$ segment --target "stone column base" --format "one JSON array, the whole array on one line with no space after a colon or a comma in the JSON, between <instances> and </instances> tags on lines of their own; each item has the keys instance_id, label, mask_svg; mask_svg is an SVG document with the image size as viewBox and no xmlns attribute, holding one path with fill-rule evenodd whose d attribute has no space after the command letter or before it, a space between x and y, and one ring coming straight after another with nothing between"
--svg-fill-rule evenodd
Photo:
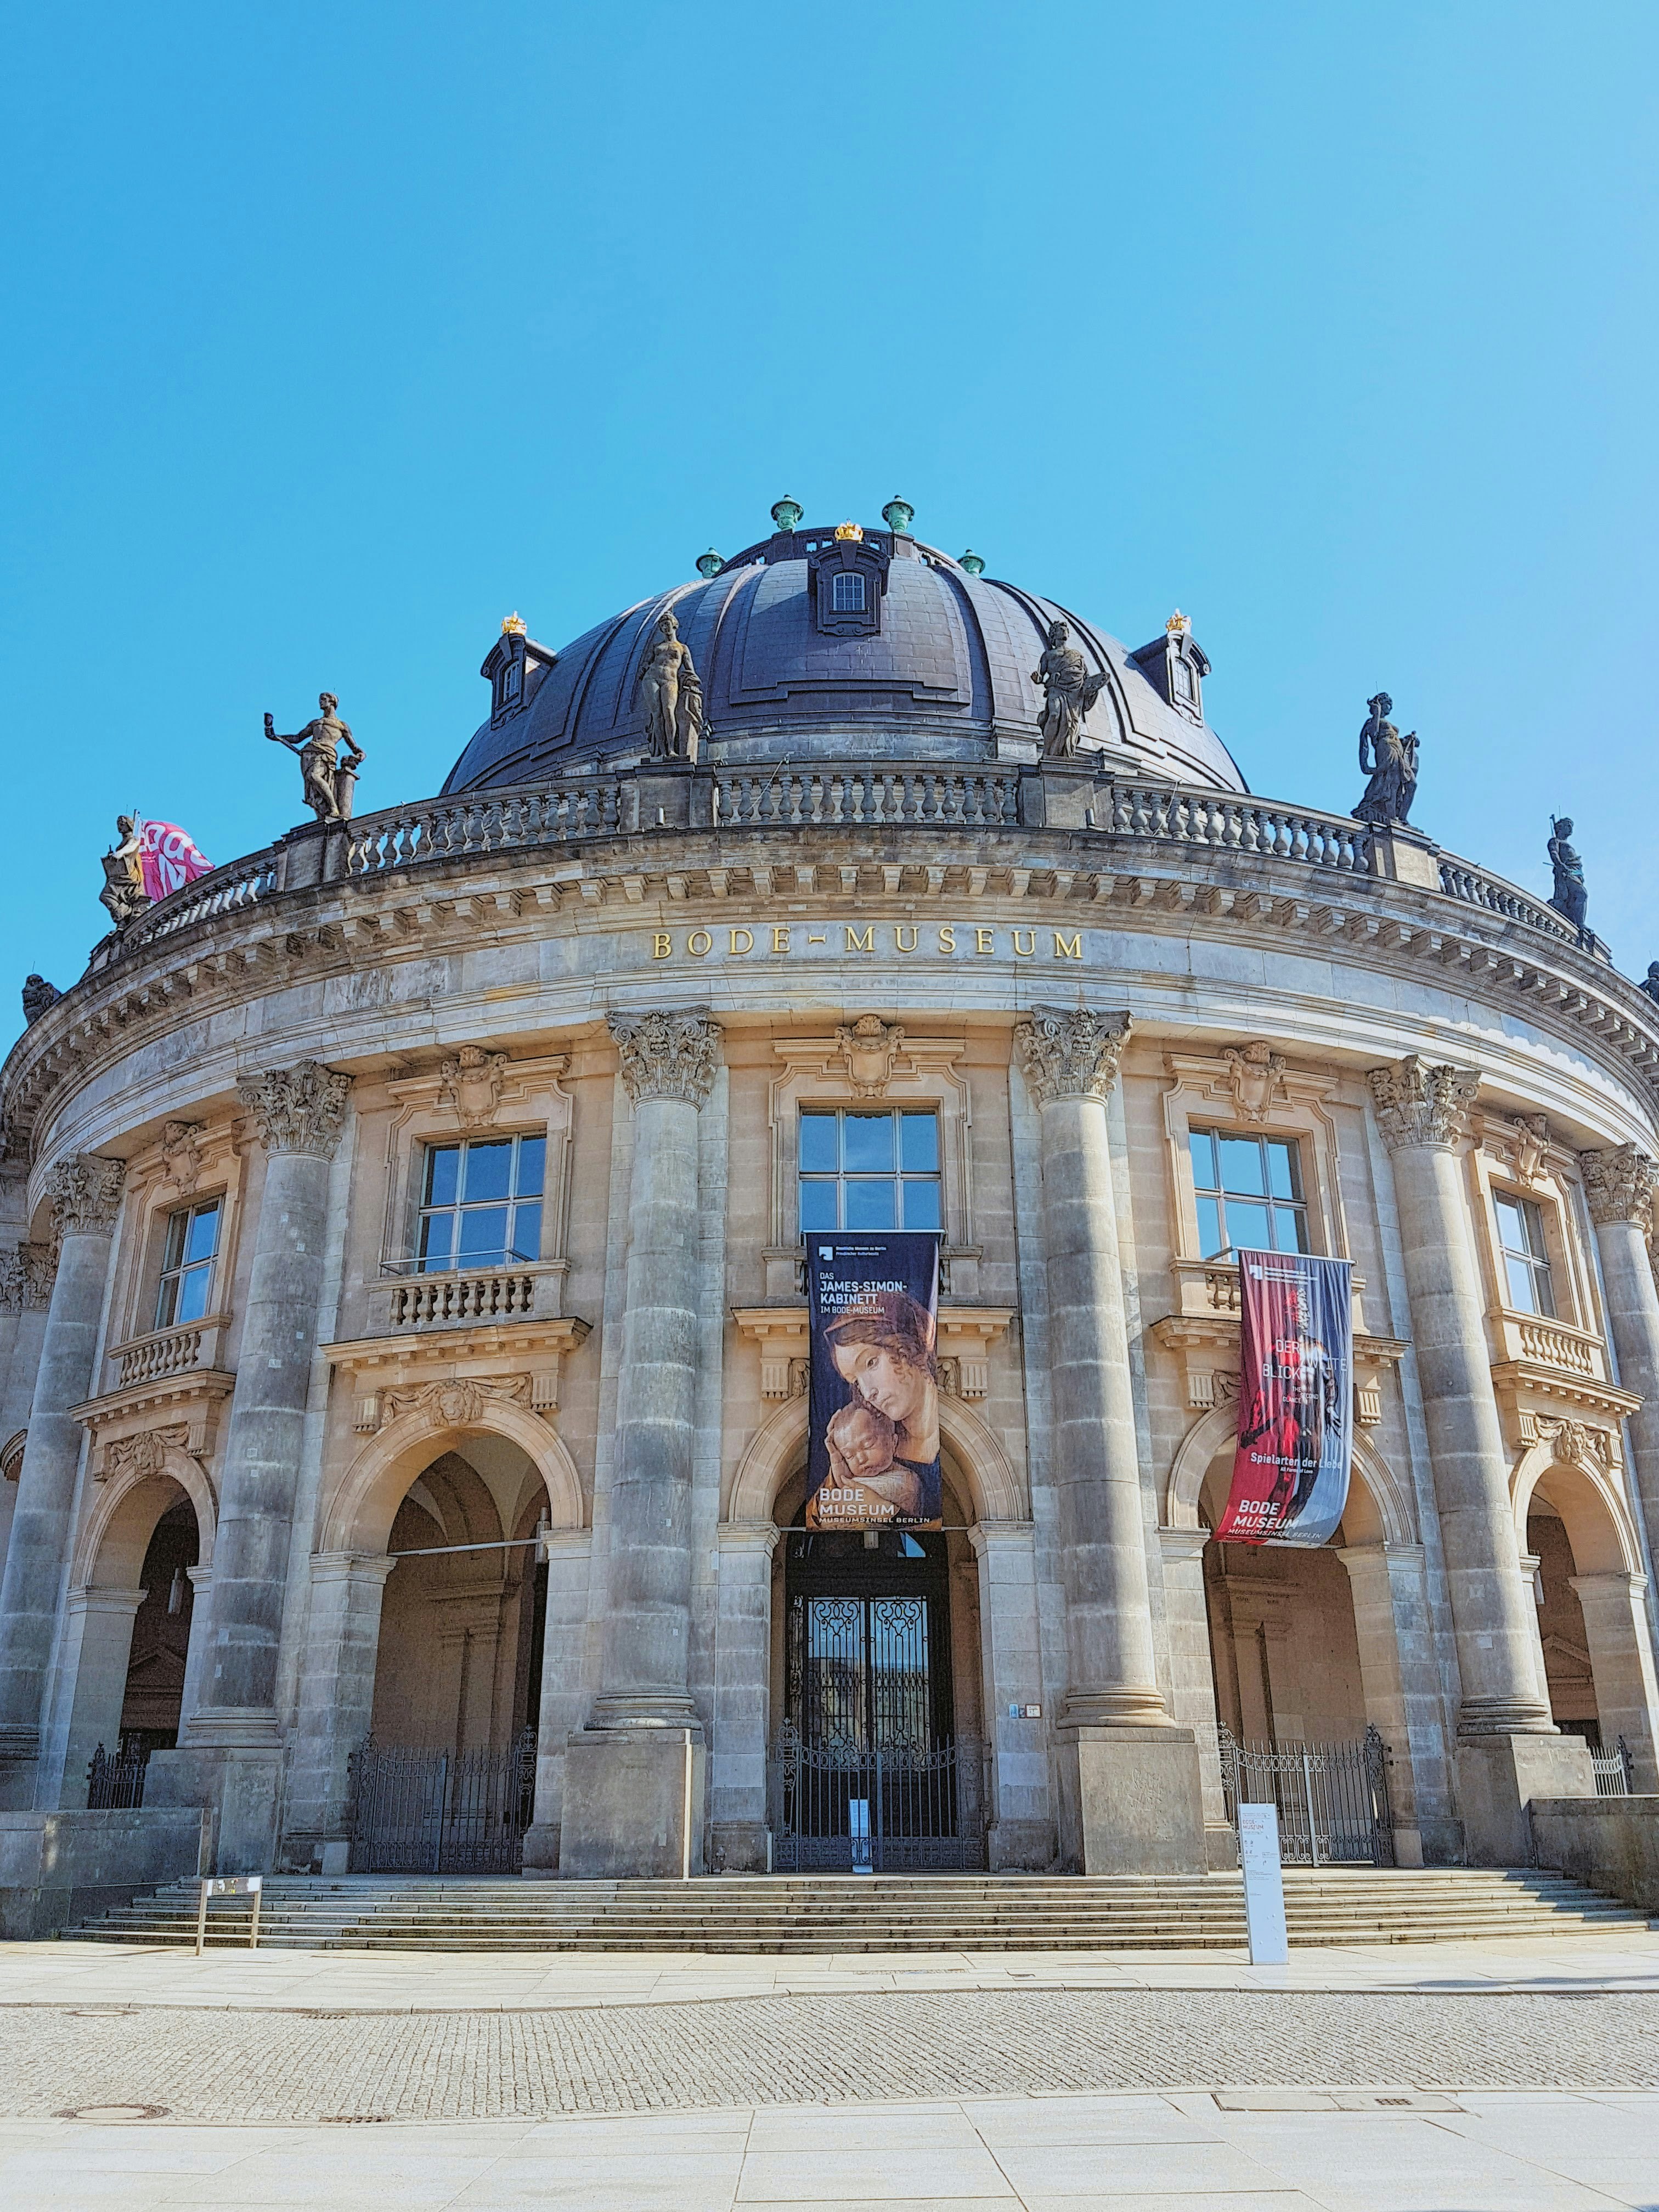
<instances>
[{"instance_id":1,"label":"stone column base","mask_svg":"<svg viewBox=\"0 0 1659 2212\"><path fill-rule=\"evenodd\" d=\"M145 1776L145 1806L197 1806L213 1814L217 1835L211 1872L220 1875L274 1872L280 1822L283 1756L279 1748L252 1747L185 1748L153 1753Z\"/></svg>"},{"instance_id":2,"label":"stone column base","mask_svg":"<svg viewBox=\"0 0 1659 2212\"><path fill-rule=\"evenodd\" d=\"M579 1730L570 1736L566 1757L557 1872L565 1879L678 1878L685 1869L687 1763L690 1758L690 1872L699 1875L704 1871L703 1836L707 1767L706 1747L699 1730L643 1728Z\"/></svg>"},{"instance_id":3,"label":"stone column base","mask_svg":"<svg viewBox=\"0 0 1659 2212\"><path fill-rule=\"evenodd\" d=\"M1057 1848L1056 1831L1052 1821L1002 1819L991 1822L987 1832L987 1856L989 1871L1048 1872L1054 1864Z\"/></svg>"},{"instance_id":4,"label":"stone column base","mask_svg":"<svg viewBox=\"0 0 1659 2212\"><path fill-rule=\"evenodd\" d=\"M1461 1739L1456 1745L1456 1769L1468 1862L1474 1865L1523 1867L1531 1857L1530 1825L1526 1808L1533 1797L1595 1796L1595 1782L1589 1747L1579 1736L1549 1734L1516 1734Z\"/></svg>"},{"instance_id":5,"label":"stone column base","mask_svg":"<svg viewBox=\"0 0 1659 2212\"><path fill-rule=\"evenodd\" d=\"M1055 1732L1060 1793L1060 1838L1062 1862L1086 1874L1203 1874L1208 1868L1198 1749L1193 1730L1176 1728L1063 1728Z\"/></svg>"},{"instance_id":6,"label":"stone column base","mask_svg":"<svg viewBox=\"0 0 1659 2212\"><path fill-rule=\"evenodd\" d=\"M524 1839L522 1870L526 1876L537 1878L552 1877L558 1872L562 1825L558 1822L535 1821L526 1829Z\"/></svg>"}]
</instances>

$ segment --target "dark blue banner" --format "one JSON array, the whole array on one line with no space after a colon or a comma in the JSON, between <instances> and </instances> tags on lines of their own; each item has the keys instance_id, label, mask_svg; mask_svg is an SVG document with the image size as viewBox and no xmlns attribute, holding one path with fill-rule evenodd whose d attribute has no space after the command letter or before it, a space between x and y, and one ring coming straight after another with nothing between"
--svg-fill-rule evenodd
<instances>
[{"instance_id":1,"label":"dark blue banner","mask_svg":"<svg viewBox=\"0 0 1659 2212\"><path fill-rule=\"evenodd\" d=\"M936 1528L943 1525L936 1340L939 1237L934 1233L817 1234L807 1237L811 1361L807 1526L811 1528Z\"/></svg>"}]
</instances>

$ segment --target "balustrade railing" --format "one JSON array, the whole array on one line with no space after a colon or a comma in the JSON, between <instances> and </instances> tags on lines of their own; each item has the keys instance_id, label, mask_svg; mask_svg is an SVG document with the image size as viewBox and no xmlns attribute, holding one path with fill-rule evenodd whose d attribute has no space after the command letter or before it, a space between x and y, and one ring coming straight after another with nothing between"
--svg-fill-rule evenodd
<instances>
[{"instance_id":1,"label":"balustrade railing","mask_svg":"<svg viewBox=\"0 0 1659 2212\"><path fill-rule=\"evenodd\" d=\"M1519 1317L1515 1324L1522 1358L1569 1373L1587 1377L1598 1376L1600 1370L1590 1341L1575 1332L1540 1321Z\"/></svg>"},{"instance_id":2,"label":"balustrade railing","mask_svg":"<svg viewBox=\"0 0 1659 2212\"><path fill-rule=\"evenodd\" d=\"M848 825L992 828L1014 824L1019 819L1018 770L876 763L720 771L714 776L713 810L717 825L746 827Z\"/></svg>"},{"instance_id":3,"label":"balustrade railing","mask_svg":"<svg viewBox=\"0 0 1659 2212\"><path fill-rule=\"evenodd\" d=\"M1444 895L1481 907L1492 913L1571 945L1581 941L1578 930L1552 908L1532 899L1514 886L1457 859L1445 855L1439 861L1440 889Z\"/></svg>"},{"instance_id":4,"label":"balustrade railing","mask_svg":"<svg viewBox=\"0 0 1659 2212\"><path fill-rule=\"evenodd\" d=\"M494 1319L524 1321L535 1314L537 1276L522 1271L497 1269L471 1273L436 1273L399 1280L390 1291L388 1322L392 1330L410 1329Z\"/></svg>"},{"instance_id":5,"label":"balustrade railing","mask_svg":"<svg viewBox=\"0 0 1659 2212\"><path fill-rule=\"evenodd\" d=\"M1114 836L1159 840L1230 852L1260 854L1361 875L1371 872L1372 831L1351 817L1333 817L1224 793L1172 786L1113 784L1103 794L1103 826Z\"/></svg>"},{"instance_id":6,"label":"balustrade railing","mask_svg":"<svg viewBox=\"0 0 1659 2212\"><path fill-rule=\"evenodd\" d=\"M112 1355L117 1368L120 1389L195 1370L210 1364L225 1316L214 1315L191 1323L155 1333L114 1347Z\"/></svg>"}]
</instances>

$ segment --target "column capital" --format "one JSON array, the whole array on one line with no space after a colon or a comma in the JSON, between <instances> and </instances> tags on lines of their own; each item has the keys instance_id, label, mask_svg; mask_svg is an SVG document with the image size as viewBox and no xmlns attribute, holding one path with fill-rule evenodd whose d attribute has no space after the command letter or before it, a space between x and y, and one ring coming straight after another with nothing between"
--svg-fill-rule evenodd
<instances>
[{"instance_id":1,"label":"column capital","mask_svg":"<svg viewBox=\"0 0 1659 2212\"><path fill-rule=\"evenodd\" d=\"M384 1583L398 1563L398 1554L343 1550L313 1553L310 1561L310 1577L313 1586L331 1583L354 1582Z\"/></svg>"},{"instance_id":2,"label":"column capital","mask_svg":"<svg viewBox=\"0 0 1659 2212\"><path fill-rule=\"evenodd\" d=\"M1479 1090L1479 1073L1445 1064L1429 1064L1414 1054L1398 1063L1369 1070L1368 1078L1384 1144L1391 1152L1404 1148L1451 1149L1468 1131L1468 1110Z\"/></svg>"},{"instance_id":3,"label":"column capital","mask_svg":"<svg viewBox=\"0 0 1659 2212\"><path fill-rule=\"evenodd\" d=\"M710 1093L714 1076L720 1029L705 1007L671 1011L654 1011L641 1015L609 1013L606 1020L621 1060L621 1075L631 1103L636 1107L653 1098L679 1098L700 1109Z\"/></svg>"},{"instance_id":4,"label":"column capital","mask_svg":"<svg viewBox=\"0 0 1659 2212\"><path fill-rule=\"evenodd\" d=\"M1652 1230L1654 1188L1659 1165L1632 1143L1618 1146L1585 1151L1578 1154L1587 1201L1593 1222L1598 1226L1618 1222L1632 1222L1647 1236Z\"/></svg>"},{"instance_id":5,"label":"column capital","mask_svg":"<svg viewBox=\"0 0 1659 2212\"><path fill-rule=\"evenodd\" d=\"M0 1311L45 1310L49 1306L58 1258L51 1245L20 1241L14 1256L0 1257Z\"/></svg>"},{"instance_id":6,"label":"column capital","mask_svg":"<svg viewBox=\"0 0 1659 2212\"><path fill-rule=\"evenodd\" d=\"M1115 1080L1120 1056L1131 1027L1131 1013L1099 1014L1090 1009L1035 1004L1027 1020L1018 1025L1013 1035L1025 1078L1040 1104L1066 1097L1108 1098Z\"/></svg>"},{"instance_id":7,"label":"column capital","mask_svg":"<svg viewBox=\"0 0 1659 2212\"><path fill-rule=\"evenodd\" d=\"M126 1169L125 1162L90 1153L73 1155L58 1163L52 1170L48 1188L56 1239L59 1242L67 1234L82 1231L107 1234L113 1227L124 1187Z\"/></svg>"},{"instance_id":8,"label":"column capital","mask_svg":"<svg viewBox=\"0 0 1659 2212\"><path fill-rule=\"evenodd\" d=\"M337 1149L351 1076L326 1068L314 1060L302 1060L291 1066L238 1079L238 1091L243 1104L257 1121L260 1142L268 1154L298 1153L330 1160Z\"/></svg>"}]
</instances>

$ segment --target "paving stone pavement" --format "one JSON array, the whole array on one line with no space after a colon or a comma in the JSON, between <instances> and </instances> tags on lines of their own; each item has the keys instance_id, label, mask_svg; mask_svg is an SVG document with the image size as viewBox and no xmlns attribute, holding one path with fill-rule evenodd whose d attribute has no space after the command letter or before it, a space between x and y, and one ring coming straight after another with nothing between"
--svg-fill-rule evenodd
<instances>
[{"instance_id":1,"label":"paving stone pavement","mask_svg":"<svg viewBox=\"0 0 1659 2212\"><path fill-rule=\"evenodd\" d=\"M1659 1996L1623 1993L1430 1995L1392 1993L1047 1990L1026 1991L878 1992L562 2008L324 2015L291 2009L218 2011L140 2007L107 2011L38 2006L0 2008L0 2116L38 2119L106 2106L154 2107L173 2121L467 2120L680 2109L1310 2082L1642 2089L1659 2086Z\"/></svg>"}]
</instances>

